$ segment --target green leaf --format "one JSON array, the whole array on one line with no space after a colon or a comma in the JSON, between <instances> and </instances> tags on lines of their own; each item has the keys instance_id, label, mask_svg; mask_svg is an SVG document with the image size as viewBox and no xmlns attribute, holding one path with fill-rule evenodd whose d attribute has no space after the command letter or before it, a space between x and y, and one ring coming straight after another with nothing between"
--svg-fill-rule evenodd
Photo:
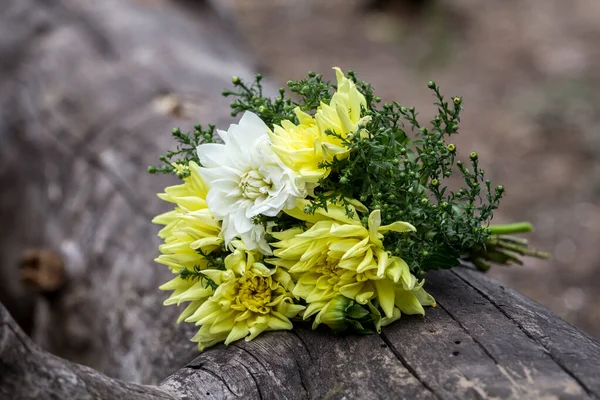
<instances>
[{"instance_id":1,"label":"green leaf","mask_svg":"<svg viewBox=\"0 0 600 400\"><path fill-rule=\"evenodd\" d=\"M349 307L346 312L348 317L355 319L361 319L369 314L369 311L364 308L358 304L354 304L353 306Z\"/></svg>"}]
</instances>

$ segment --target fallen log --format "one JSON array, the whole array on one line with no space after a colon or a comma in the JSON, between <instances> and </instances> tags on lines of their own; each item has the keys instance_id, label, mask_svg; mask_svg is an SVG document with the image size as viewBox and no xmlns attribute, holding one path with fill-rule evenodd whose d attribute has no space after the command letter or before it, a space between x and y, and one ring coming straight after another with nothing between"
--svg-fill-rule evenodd
<instances>
[{"instance_id":1,"label":"fallen log","mask_svg":"<svg viewBox=\"0 0 600 400\"><path fill-rule=\"evenodd\" d=\"M168 207L153 196L172 180L147 175L145 169L170 143L168 132L174 125L189 128L196 122L209 121L227 125L227 102L218 96L233 75L249 76L252 68L229 31L202 2L107 0L100 2L13 0L4 3L0 17L0 182L2 186L0 216L7 223L0 233L0 286L11 295L1 300L25 320L32 310L31 292L14 290L19 263L27 273L26 280L42 295L33 325L33 336L49 355L19 332L3 308L0 312L0 397L10 399L57 398L274 398L408 398L599 398L600 344L541 307L492 280L468 270L436 272L428 277L428 289L439 302L424 318L407 317L385 329L381 335L340 337L323 330L299 329L262 335L254 341L216 347L199 355L189 339L195 331L189 324L175 325L178 309L160 305L166 296L155 289L171 275L153 262L159 242L150 218ZM64 280L36 272L45 261L29 248L51 249L62 258L45 271L64 271ZM124 381L157 385L144 386Z\"/></svg>"}]
</instances>

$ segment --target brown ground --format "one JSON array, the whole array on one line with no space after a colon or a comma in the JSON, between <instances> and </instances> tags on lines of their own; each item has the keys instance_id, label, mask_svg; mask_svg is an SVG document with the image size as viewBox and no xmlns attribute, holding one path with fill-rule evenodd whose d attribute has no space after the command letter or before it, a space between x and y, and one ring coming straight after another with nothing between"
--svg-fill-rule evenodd
<instances>
[{"instance_id":1,"label":"brown ground","mask_svg":"<svg viewBox=\"0 0 600 400\"><path fill-rule=\"evenodd\" d=\"M600 294L596 288L600 281L600 125L600 0L508 0L498 1L460 0L394 0L371 2L364 0L233 0L243 35L259 61L259 68L281 83L305 75L309 69L334 76L330 69L334 65L357 71L362 79L370 81L384 100L395 100L422 110L423 118L432 113L432 98L425 84L433 78L447 95L464 95L466 111L463 115L462 132L455 141L463 157L471 151L477 151L491 179L506 186L508 194L494 222L530 220L538 229L531 237L532 244L555 254L551 262L531 260L524 267L496 268L492 274L554 310L557 314L600 338Z\"/></svg>"}]
</instances>

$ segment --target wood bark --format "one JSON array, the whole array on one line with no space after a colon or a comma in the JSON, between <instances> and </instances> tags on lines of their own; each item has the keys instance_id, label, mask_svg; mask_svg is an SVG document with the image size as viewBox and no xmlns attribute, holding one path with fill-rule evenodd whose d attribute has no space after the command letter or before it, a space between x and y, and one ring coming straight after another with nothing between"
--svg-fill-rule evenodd
<instances>
[{"instance_id":1,"label":"wood bark","mask_svg":"<svg viewBox=\"0 0 600 400\"><path fill-rule=\"evenodd\" d=\"M169 208L154 196L174 180L147 175L146 166L173 144L168 133L176 125L188 130L195 122L229 123L227 102L218 95L234 75L249 76L252 66L229 33L234 29L223 23L202 3L179 1L105 0L101 2L21 0L5 0L0 7L0 213L4 228L0 233L0 298L26 329L32 328L32 305L38 304L32 337L51 355L29 341L1 308L0 345L0 397L9 399L52 398L253 398L276 399L329 398L435 399L458 398L599 398L600 344L524 297L481 275L468 270L446 271L429 275L428 288L440 303L424 317L407 317L385 329L380 336L336 336L324 330L312 331L306 327L262 335L254 341L216 347L199 355L189 339L195 327L175 324L178 308L161 306L166 295L156 289L171 273L151 261L157 254L157 228L150 223L151 217ZM18 263L30 247L51 249L62 255L67 280L58 291L40 301L18 286Z\"/></svg>"}]
</instances>

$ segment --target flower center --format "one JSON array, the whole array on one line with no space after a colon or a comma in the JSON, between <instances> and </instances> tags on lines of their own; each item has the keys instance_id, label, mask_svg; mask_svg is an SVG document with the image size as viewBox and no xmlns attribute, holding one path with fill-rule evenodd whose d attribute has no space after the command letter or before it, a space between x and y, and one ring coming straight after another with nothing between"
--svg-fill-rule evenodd
<instances>
[{"instance_id":1,"label":"flower center","mask_svg":"<svg viewBox=\"0 0 600 400\"><path fill-rule=\"evenodd\" d=\"M341 286L343 286L342 279L342 275L347 271L337 266L339 260L326 257L323 261L319 263L321 265L315 269L316 271L321 274L323 278L325 278L327 283L334 291L338 291Z\"/></svg>"},{"instance_id":2,"label":"flower center","mask_svg":"<svg viewBox=\"0 0 600 400\"><path fill-rule=\"evenodd\" d=\"M251 200L255 200L259 197L266 196L273 185L272 181L264 177L261 173L256 170L251 170L243 177L239 185L242 192L243 196Z\"/></svg>"},{"instance_id":3,"label":"flower center","mask_svg":"<svg viewBox=\"0 0 600 400\"><path fill-rule=\"evenodd\" d=\"M239 302L247 309L252 311L264 314L270 312L266 306L271 300L271 291L268 279L258 276L254 276L240 284L238 295Z\"/></svg>"}]
</instances>

